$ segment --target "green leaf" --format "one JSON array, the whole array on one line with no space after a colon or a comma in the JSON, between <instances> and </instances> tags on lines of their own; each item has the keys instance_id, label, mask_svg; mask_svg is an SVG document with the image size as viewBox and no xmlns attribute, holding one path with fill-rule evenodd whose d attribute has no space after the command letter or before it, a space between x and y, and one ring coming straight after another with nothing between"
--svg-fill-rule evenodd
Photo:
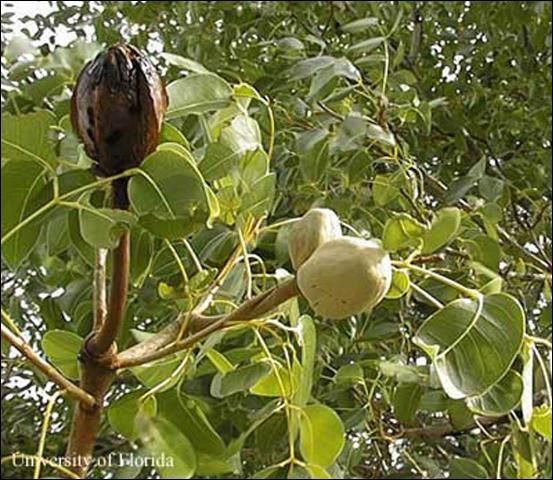
<instances>
[{"instance_id":1,"label":"green leaf","mask_svg":"<svg viewBox=\"0 0 553 480\"><path fill-rule=\"evenodd\" d=\"M157 465L156 469L162 478L167 479L175 478L186 479L190 478L194 475L197 465L196 454L190 440L172 423L162 417L150 417L143 415L139 415L137 421L141 438L144 446L153 457L164 457L172 461L158 462L162 465Z\"/></svg>"},{"instance_id":2,"label":"green leaf","mask_svg":"<svg viewBox=\"0 0 553 480\"><path fill-rule=\"evenodd\" d=\"M191 59L183 57L179 55L173 53L165 52L158 54L169 64L189 71L195 73L209 73L209 70L199 63Z\"/></svg>"},{"instance_id":3,"label":"green leaf","mask_svg":"<svg viewBox=\"0 0 553 480\"><path fill-rule=\"evenodd\" d=\"M191 75L185 78L174 81L167 86L167 92L169 99L169 106L167 111L166 118L170 119L192 114L196 115L223 108L229 104L232 98L232 88L227 82L217 75L209 73L200 73Z\"/></svg>"},{"instance_id":4,"label":"green leaf","mask_svg":"<svg viewBox=\"0 0 553 480\"><path fill-rule=\"evenodd\" d=\"M210 392L213 397L222 398L229 396L235 393L247 390L268 374L270 370L270 365L263 363L255 363L255 364L244 366L228 372L225 374L217 373L213 378L211 383Z\"/></svg>"},{"instance_id":5,"label":"green leaf","mask_svg":"<svg viewBox=\"0 0 553 480\"><path fill-rule=\"evenodd\" d=\"M372 139L391 146L396 146L396 141L393 132L383 129L381 126L373 124L368 124L366 133L368 138Z\"/></svg>"},{"instance_id":6,"label":"green leaf","mask_svg":"<svg viewBox=\"0 0 553 480\"><path fill-rule=\"evenodd\" d=\"M410 280L407 271L403 270L393 269L392 281L391 285L386 295L386 298L391 299L396 299L400 298L408 292L410 288Z\"/></svg>"},{"instance_id":7,"label":"green leaf","mask_svg":"<svg viewBox=\"0 0 553 480\"><path fill-rule=\"evenodd\" d=\"M297 63L291 68L287 71L290 81L295 81L303 79L312 75L321 69L332 64L335 60L335 58L330 56L317 56L319 57L310 58L302 60Z\"/></svg>"},{"instance_id":8,"label":"green leaf","mask_svg":"<svg viewBox=\"0 0 553 480\"><path fill-rule=\"evenodd\" d=\"M225 445L219 434L215 430L202 410L194 399L185 395L180 391L172 389L157 396L158 400L158 414L171 422L188 438L193 439L194 443L194 449L199 453L209 454L213 457L219 457L225 454Z\"/></svg>"},{"instance_id":9,"label":"green leaf","mask_svg":"<svg viewBox=\"0 0 553 480\"><path fill-rule=\"evenodd\" d=\"M240 213L245 215L249 214L257 218L262 216L270 211L272 205L275 192L276 175L273 172L264 176L258 180L252 185L250 190L244 195L240 209Z\"/></svg>"},{"instance_id":10,"label":"green leaf","mask_svg":"<svg viewBox=\"0 0 553 480\"><path fill-rule=\"evenodd\" d=\"M239 156L247 151L256 150L262 147L260 130L257 121L246 115L241 114L236 116L228 127L223 128L220 135L219 142Z\"/></svg>"},{"instance_id":11,"label":"green leaf","mask_svg":"<svg viewBox=\"0 0 553 480\"><path fill-rule=\"evenodd\" d=\"M107 413L108 420L112 428L129 440L133 441L137 439L139 432L136 423L136 418L140 413L148 416L155 416L157 411L157 404L155 396L149 396L143 403L138 400L148 391L145 389L140 389L124 395L110 404Z\"/></svg>"},{"instance_id":12,"label":"green leaf","mask_svg":"<svg viewBox=\"0 0 553 480\"><path fill-rule=\"evenodd\" d=\"M56 117L49 111L42 110L35 112L16 116L8 114L2 116L2 158L16 160L29 160L37 163L43 167L48 166L54 166L56 162L56 155L53 146L53 142L51 138L51 128L57 125Z\"/></svg>"},{"instance_id":13,"label":"green leaf","mask_svg":"<svg viewBox=\"0 0 553 480\"><path fill-rule=\"evenodd\" d=\"M145 387L152 388L169 378L171 375L182 362L182 355L170 358L166 358L155 362L130 368L131 371ZM161 391L164 391L172 387L179 378L175 378L174 381L168 383Z\"/></svg>"},{"instance_id":14,"label":"green leaf","mask_svg":"<svg viewBox=\"0 0 553 480\"><path fill-rule=\"evenodd\" d=\"M141 223L152 232L161 236L176 237L181 237L194 230L197 226L205 224L210 215L210 208L205 183L195 164L185 154L185 150L179 145L166 143L146 159L139 168L141 173L136 175L131 178L128 189L131 204L134 210L141 217Z\"/></svg>"},{"instance_id":15,"label":"green leaf","mask_svg":"<svg viewBox=\"0 0 553 480\"><path fill-rule=\"evenodd\" d=\"M552 411L551 406L544 405L534 408L531 423L531 428L542 436L551 443L552 439Z\"/></svg>"},{"instance_id":16,"label":"green leaf","mask_svg":"<svg viewBox=\"0 0 553 480\"><path fill-rule=\"evenodd\" d=\"M409 215L404 213L402 214L398 214L388 220L385 225L383 233L383 245L385 249L393 252L409 246L417 245L425 232L425 227Z\"/></svg>"},{"instance_id":17,"label":"green leaf","mask_svg":"<svg viewBox=\"0 0 553 480\"><path fill-rule=\"evenodd\" d=\"M273 397L289 397L297 391L299 377L301 370L299 363L295 363L292 367L292 372L283 366L278 365L275 373L275 367L270 367L270 372L251 387L250 392L255 395Z\"/></svg>"},{"instance_id":18,"label":"green leaf","mask_svg":"<svg viewBox=\"0 0 553 480\"><path fill-rule=\"evenodd\" d=\"M218 142L208 144L204 157L199 164L199 169L206 180L211 181L216 180L229 174L228 173L236 166L240 153L233 151L230 147Z\"/></svg>"},{"instance_id":19,"label":"green leaf","mask_svg":"<svg viewBox=\"0 0 553 480\"><path fill-rule=\"evenodd\" d=\"M66 330L53 330L46 332L42 340L42 348L53 364L70 379L75 380L79 379L79 364L78 357L83 341L82 337Z\"/></svg>"},{"instance_id":20,"label":"green leaf","mask_svg":"<svg viewBox=\"0 0 553 480\"><path fill-rule=\"evenodd\" d=\"M330 155L329 152L329 144L327 139L325 138L316 143L309 151L302 155L300 155L300 170L306 182L311 183L318 183L326 173Z\"/></svg>"},{"instance_id":21,"label":"green leaf","mask_svg":"<svg viewBox=\"0 0 553 480\"><path fill-rule=\"evenodd\" d=\"M327 406L320 404L303 407L300 416L300 448L303 458L307 463L317 465L324 468L333 464L342 450L345 444L345 431L344 426L340 418L335 411Z\"/></svg>"},{"instance_id":22,"label":"green leaf","mask_svg":"<svg viewBox=\"0 0 553 480\"><path fill-rule=\"evenodd\" d=\"M73 208L67 214L67 225L70 241L80 257L89 265L94 265L95 257L95 252L93 247L83 239L81 232L79 218L79 212Z\"/></svg>"},{"instance_id":23,"label":"green leaf","mask_svg":"<svg viewBox=\"0 0 553 480\"><path fill-rule=\"evenodd\" d=\"M330 479L334 478L327 470L320 466L315 464L313 464L309 463L305 465L305 468L310 475L311 479ZM291 477L294 478L298 478L296 477Z\"/></svg>"},{"instance_id":24,"label":"green leaf","mask_svg":"<svg viewBox=\"0 0 553 480\"><path fill-rule=\"evenodd\" d=\"M456 457L451 460L450 467L450 478L459 479L485 479L489 478L487 471L481 464L473 460L465 458Z\"/></svg>"},{"instance_id":25,"label":"green leaf","mask_svg":"<svg viewBox=\"0 0 553 480\"><path fill-rule=\"evenodd\" d=\"M415 383L401 383L396 386L393 398L393 411L396 418L402 423L406 425L412 425L415 421L415 416L424 390L421 386Z\"/></svg>"},{"instance_id":26,"label":"green leaf","mask_svg":"<svg viewBox=\"0 0 553 480\"><path fill-rule=\"evenodd\" d=\"M188 141L182 132L177 128L173 125L168 122L163 122L160 134L160 143L175 143L183 146L185 149L190 150L190 146Z\"/></svg>"},{"instance_id":27,"label":"green leaf","mask_svg":"<svg viewBox=\"0 0 553 480\"><path fill-rule=\"evenodd\" d=\"M95 208L86 201L79 210L79 220L82 238L93 247L110 249L118 246L121 235L131 227L135 221L135 217L130 213L126 211L106 208Z\"/></svg>"},{"instance_id":28,"label":"green leaf","mask_svg":"<svg viewBox=\"0 0 553 480\"><path fill-rule=\"evenodd\" d=\"M523 382L520 374L514 370L509 370L506 375L497 382L486 392L478 396L467 398L467 405L472 411L485 416L502 416L506 414L517 407L520 402L523 389Z\"/></svg>"},{"instance_id":29,"label":"green leaf","mask_svg":"<svg viewBox=\"0 0 553 480\"><path fill-rule=\"evenodd\" d=\"M516 299L506 294L500 293L483 297L481 312L475 299L460 299L452 302L428 318L419 329L414 340L432 359L443 388L453 398L481 395L505 375L521 348L525 330L525 316L522 308Z\"/></svg>"},{"instance_id":30,"label":"green leaf","mask_svg":"<svg viewBox=\"0 0 553 480\"><path fill-rule=\"evenodd\" d=\"M348 23L340 27L344 32L353 33L357 33L378 25L379 20L375 17L365 17L367 18L362 18Z\"/></svg>"},{"instance_id":31,"label":"green leaf","mask_svg":"<svg viewBox=\"0 0 553 480\"><path fill-rule=\"evenodd\" d=\"M354 385L364 380L364 375L362 366L357 363L342 365L338 370L334 378L335 384L352 384Z\"/></svg>"},{"instance_id":32,"label":"green leaf","mask_svg":"<svg viewBox=\"0 0 553 480\"><path fill-rule=\"evenodd\" d=\"M43 167L37 163L25 160L12 160L3 164L1 175L1 206L2 212L1 219L2 237L23 221L46 201L41 202L37 200L38 194L46 184ZM38 239L41 228L40 222L34 221L21 228L2 244L2 255L7 264L13 269L17 269L23 260L25 260L34 247Z\"/></svg>"},{"instance_id":33,"label":"green leaf","mask_svg":"<svg viewBox=\"0 0 553 480\"><path fill-rule=\"evenodd\" d=\"M352 53L368 53L376 48L382 44L386 39L385 37L374 37L355 44L349 47L348 51Z\"/></svg>"},{"instance_id":34,"label":"green leaf","mask_svg":"<svg viewBox=\"0 0 553 480\"><path fill-rule=\"evenodd\" d=\"M206 351L206 355L213 364L222 375L224 375L236 369L234 366L223 354L212 348L211 348Z\"/></svg>"},{"instance_id":35,"label":"green leaf","mask_svg":"<svg viewBox=\"0 0 553 480\"><path fill-rule=\"evenodd\" d=\"M433 253L451 241L458 233L461 223L461 211L455 207L450 207L439 210L436 217L429 230L427 230L423 236L423 240L424 244L422 249L422 253L425 254Z\"/></svg>"}]
</instances>

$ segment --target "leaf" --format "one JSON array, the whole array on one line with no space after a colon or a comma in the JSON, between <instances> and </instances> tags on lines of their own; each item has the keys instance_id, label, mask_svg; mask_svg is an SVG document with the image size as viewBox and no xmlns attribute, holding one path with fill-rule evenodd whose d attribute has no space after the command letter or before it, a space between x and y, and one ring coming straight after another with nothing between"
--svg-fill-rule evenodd
<instances>
[{"instance_id":1,"label":"leaf","mask_svg":"<svg viewBox=\"0 0 553 480\"><path fill-rule=\"evenodd\" d=\"M295 81L303 79L312 75L321 69L327 66L332 64L335 60L335 58L330 56L317 56L319 57L310 58L300 61L290 68L287 73L290 81Z\"/></svg>"},{"instance_id":2,"label":"leaf","mask_svg":"<svg viewBox=\"0 0 553 480\"><path fill-rule=\"evenodd\" d=\"M436 218L432 223L429 230L427 230L423 236L423 243L422 254L428 254L433 253L451 241L458 233L461 223L461 211L455 207L450 207L439 210Z\"/></svg>"},{"instance_id":3,"label":"leaf","mask_svg":"<svg viewBox=\"0 0 553 480\"><path fill-rule=\"evenodd\" d=\"M158 395L158 414L171 422L188 438L193 440L195 449L197 453L202 453L209 454L214 458L221 457L225 452L225 444L195 400L174 389L170 390Z\"/></svg>"},{"instance_id":4,"label":"leaf","mask_svg":"<svg viewBox=\"0 0 553 480\"><path fill-rule=\"evenodd\" d=\"M391 299L396 299L400 298L408 292L410 288L410 280L407 271L403 270L393 269L392 281L391 285L386 295L386 298Z\"/></svg>"},{"instance_id":5,"label":"leaf","mask_svg":"<svg viewBox=\"0 0 553 480\"><path fill-rule=\"evenodd\" d=\"M237 115L228 127L223 128L220 135L219 142L234 152L239 155L247 151L255 150L262 147L261 142L261 135L258 123L253 119L246 115Z\"/></svg>"},{"instance_id":6,"label":"leaf","mask_svg":"<svg viewBox=\"0 0 553 480\"><path fill-rule=\"evenodd\" d=\"M197 73L189 76L185 78L174 81L167 86L167 92L169 99L169 105L165 119L170 119L192 114L198 115L223 108L230 103L232 96L232 88L227 82L217 75L209 73Z\"/></svg>"},{"instance_id":7,"label":"leaf","mask_svg":"<svg viewBox=\"0 0 553 480\"><path fill-rule=\"evenodd\" d=\"M505 415L510 411L516 408L520 402L523 388L523 382L520 374L514 370L509 370L500 381L496 383L486 392L476 397L471 397L467 398L467 405L472 411L485 416L501 416Z\"/></svg>"},{"instance_id":8,"label":"leaf","mask_svg":"<svg viewBox=\"0 0 553 480\"><path fill-rule=\"evenodd\" d=\"M234 366L223 354L212 348L206 350L206 355L214 366L216 367L219 372L223 375L232 371L236 369Z\"/></svg>"},{"instance_id":9,"label":"leaf","mask_svg":"<svg viewBox=\"0 0 553 480\"><path fill-rule=\"evenodd\" d=\"M229 396L235 393L247 390L268 374L270 370L270 366L263 363L255 363L255 364L244 366L231 371L224 374L218 373L214 376L210 388L210 392L213 397L222 398Z\"/></svg>"},{"instance_id":10,"label":"leaf","mask_svg":"<svg viewBox=\"0 0 553 480\"><path fill-rule=\"evenodd\" d=\"M385 249L393 252L409 246L417 245L425 232L425 227L409 215L404 213L402 214L398 214L388 220L385 225L383 233L383 245Z\"/></svg>"},{"instance_id":11,"label":"leaf","mask_svg":"<svg viewBox=\"0 0 553 480\"><path fill-rule=\"evenodd\" d=\"M351 33L357 33L378 25L378 18L374 17L365 17L367 18L362 18L348 23L340 27L344 32Z\"/></svg>"},{"instance_id":12,"label":"leaf","mask_svg":"<svg viewBox=\"0 0 553 480\"><path fill-rule=\"evenodd\" d=\"M399 383L396 387L393 398L393 411L396 418L402 423L406 425L412 425L415 420L415 416L424 390L421 386L415 383Z\"/></svg>"},{"instance_id":13,"label":"leaf","mask_svg":"<svg viewBox=\"0 0 553 480\"><path fill-rule=\"evenodd\" d=\"M349 47L348 51L352 53L368 53L376 48L382 44L387 38L380 36L382 37L377 37L371 38L355 44Z\"/></svg>"},{"instance_id":14,"label":"leaf","mask_svg":"<svg viewBox=\"0 0 553 480\"><path fill-rule=\"evenodd\" d=\"M330 154L329 153L329 144L327 139L324 138L317 143L307 152L300 156L300 170L306 182L315 184L321 181L326 172L329 161Z\"/></svg>"},{"instance_id":15,"label":"leaf","mask_svg":"<svg viewBox=\"0 0 553 480\"><path fill-rule=\"evenodd\" d=\"M105 208L95 208L87 202L83 207L79 209L79 219L82 238L93 247L110 249L114 248L118 245L122 233L128 230L131 225L135 222L135 218L131 213L121 210Z\"/></svg>"},{"instance_id":16,"label":"leaf","mask_svg":"<svg viewBox=\"0 0 553 480\"><path fill-rule=\"evenodd\" d=\"M552 441L552 411L551 406L543 405L534 408L531 422L531 428L538 433L543 437L550 442Z\"/></svg>"},{"instance_id":17,"label":"leaf","mask_svg":"<svg viewBox=\"0 0 553 480\"><path fill-rule=\"evenodd\" d=\"M303 407L300 417L300 448L303 458L307 463L316 465L325 468L333 464L342 450L345 444L345 431L344 426L340 418L335 411L327 406L320 404Z\"/></svg>"},{"instance_id":18,"label":"leaf","mask_svg":"<svg viewBox=\"0 0 553 480\"><path fill-rule=\"evenodd\" d=\"M208 144L204 157L199 164L200 171L206 180L211 181L216 180L226 175L236 167L237 161L241 153L233 151L230 147L219 142L218 142Z\"/></svg>"},{"instance_id":19,"label":"leaf","mask_svg":"<svg viewBox=\"0 0 553 480\"><path fill-rule=\"evenodd\" d=\"M46 184L43 167L37 163L26 160L12 160L7 162L2 166L1 179L1 221L2 235L3 237L47 201L37 201L38 194ZM2 246L2 256L8 265L13 269L17 269L23 260L25 260L34 247L39 237L41 226L40 222L34 221L16 231Z\"/></svg>"},{"instance_id":20,"label":"leaf","mask_svg":"<svg viewBox=\"0 0 553 480\"><path fill-rule=\"evenodd\" d=\"M305 465L305 469L307 470L310 475L311 479L330 479L334 478L333 476L329 474L327 470L318 465L309 463Z\"/></svg>"},{"instance_id":21,"label":"leaf","mask_svg":"<svg viewBox=\"0 0 553 480\"><path fill-rule=\"evenodd\" d=\"M500 293L483 297L481 313L479 312L477 300L469 299L455 300L428 318L419 329L414 340L432 359L443 388L451 398L461 398L483 394L504 376L521 348L525 330L525 316L522 308L516 299L506 294Z\"/></svg>"},{"instance_id":22,"label":"leaf","mask_svg":"<svg viewBox=\"0 0 553 480\"><path fill-rule=\"evenodd\" d=\"M82 337L66 330L53 330L46 332L42 340L42 348L53 364L70 379L75 380L79 379L79 364L78 357L83 341Z\"/></svg>"},{"instance_id":23,"label":"leaf","mask_svg":"<svg viewBox=\"0 0 553 480\"><path fill-rule=\"evenodd\" d=\"M161 52L159 55L169 64L189 71L195 73L209 73L209 70L199 63L191 59L183 57L179 55L173 53L165 52Z\"/></svg>"},{"instance_id":24,"label":"leaf","mask_svg":"<svg viewBox=\"0 0 553 480\"><path fill-rule=\"evenodd\" d=\"M143 414L150 416L156 416L157 406L156 398L153 396L148 396L145 402L138 401L147 391L146 389L140 389L126 394L111 403L107 412L108 421L113 428L115 430L129 440L136 440L139 434L136 424L136 415Z\"/></svg>"},{"instance_id":25,"label":"leaf","mask_svg":"<svg viewBox=\"0 0 553 480\"><path fill-rule=\"evenodd\" d=\"M372 139L391 146L396 146L396 141L393 132L385 130L380 126L373 124L369 124L367 127L367 131L366 133L368 138Z\"/></svg>"},{"instance_id":26,"label":"leaf","mask_svg":"<svg viewBox=\"0 0 553 480\"><path fill-rule=\"evenodd\" d=\"M456 457L451 460L450 467L450 478L459 479L485 479L489 478L486 469L479 463L471 459Z\"/></svg>"},{"instance_id":27,"label":"leaf","mask_svg":"<svg viewBox=\"0 0 553 480\"><path fill-rule=\"evenodd\" d=\"M177 128L173 125L167 122L163 122L160 134L160 143L174 143L182 145L185 149L190 150L190 146L188 141L183 133Z\"/></svg>"},{"instance_id":28,"label":"leaf","mask_svg":"<svg viewBox=\"0 0 553 480\"><path fill-rule=\"evenodd\" d=\"M273 397L289 397L297 391L299 375L300 375L300 365L295 362L291 371L280 365L276 366L276 373L275 371L275 367L270 366L270 373L262 378L250 388L250 392L255 395Z\"/></svg>"},{"instance_id":29,"label":"leaf","mask_svg":"<svg viewBox=\"0 0 553 480\"><path fill-rule=\"evenodd\" d=\"M2 158L16 160L28 160L39 163L42 167L49 166L54 166L56 162L56 156L50 136L51 129L58 124L56 118L50 111L41 110L32 113L14 116L15 115L7 114L2 116Z\"/></svg>"},{"instance_id":30,"label":"leaf","mask_svg":"<svg viewBox=\"0 0 553 480\"><path fill-rule=\"evenodd\" d=\"M270 211L272 204L275 192L276 175L273 172L262 177L253 184L248 192L244 195L240 209L240 213L258 218Z\"/></svg>"},{"instance_id":31,"label":"leaf","mask_svg":"<svg viewBox=\"0 0 553 480\"><path fill-rule=\"evenodd\" d=\"M193 230L198 226L205 224L210 214L210 208L204 181L196 166L185 155L185 150L179 145L167 143L145 159L139 168L141 173L132 177L128 188L131 205L136 213L142 218L141 223L152 232L161 236L181 237Z\"/></svg>"},{"instance_id":32,"label":"leaf","mask_svg":"<svg viewBox=\"0 0 553 480\"><path fill-rule=\"evenodd\" d=\"M89 265L94 265L95 257L95 252L93 247L82 238L79 219L79 214L77 210L73 209L67 213L67 226L70 241L80 257Z\"/></svg>"},{"instance_id":33,"label":"leaf","mask_svg":"<svg viewBox=\"0 0 553 480\"><path fill-rule=\"evenodd\" d=\"M340 77L347 78L355 82L359 82L361 79L361 75L357 68L346 58L342 57L343 58L333 58L331 62L317 71L313 77L308 95L308 99L312 99L326 96L323 93L321 96L321 92L325 91L325 87L333 80Z\"/></svg>"},{"instance_id":34,"label":"leaf","mask_svg":"<svg viewBox=\"0 0 553 480\"><path fill-rule=\"evenodd\" d=\"M138 418L140 437L145 447L153 457L163 457L166 459L172 459L155 466L162 479L178 478L185 479L191 478L194 474L197 466L196 454L192 445L188 438L172 423L162 417L148 417L141 414Z\"/></svg>"},{"instance_id":35,"label":"leaf","mask_svg":"<svg viewBox=\"0 0 553 480\"><path fill-rule=\"evenodd\" d=\"M154 362L130 368L131 371L145 387L152 388L169 378L182 362L182 356L175 356L171 358L167 358ZM174 381L168 383L161 391L164 391L172 387L179 378L175 378Z\"/></svg>"},{"instance_id":36,"label":"leaf","mask_svg":"<svg viewBox=\"0 0 553 480\"><path fill-rule=\"evenodd\" d=\"M361 365L357 363L342 365L338 370L334 378L335 384L352 384L354 385L364 380L364 376L363 369Z\"/></svg>"}]
</instances>

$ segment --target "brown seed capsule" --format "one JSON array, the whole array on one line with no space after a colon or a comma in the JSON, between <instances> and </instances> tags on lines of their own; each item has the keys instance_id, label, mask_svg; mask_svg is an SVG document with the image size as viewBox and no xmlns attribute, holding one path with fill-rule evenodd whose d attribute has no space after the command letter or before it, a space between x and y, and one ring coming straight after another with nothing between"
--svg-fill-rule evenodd
<instances>
[{"instance_id":1,"label":"brown seed capsule","mask_svg":"<svg viewBox=\"0 0 553 480\"><path fill-rule=\"evenodd\" d=\"M149 153L153 152L158 144L163 117L168 104L168 100L164 85L150 61L132 45L116 44L99 54L85 66L79 76L71 101L71 121L73 128L84 144L86 153L97 162L97 173L102 176L109 176L120 173L130 168L138 166ZM125 188L119 193L116 187L115 198L116 206L127 207L120 202L127 203Z\"/></svg>"}]
</instances>

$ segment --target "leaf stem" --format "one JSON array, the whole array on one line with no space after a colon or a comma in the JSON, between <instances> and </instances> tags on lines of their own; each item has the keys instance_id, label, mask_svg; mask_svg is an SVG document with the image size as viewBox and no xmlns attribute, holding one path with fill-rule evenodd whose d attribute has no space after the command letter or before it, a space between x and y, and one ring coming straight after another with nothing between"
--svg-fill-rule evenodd
<instances>
[{"instance_id":1,"label":"leaf stem","mask_svg":"<svg viewBox=\"0 0 553 480\"><path fill-rule=\"evenodd\" d=\"M482 294L474 289L468 288L449 278L430 270L425 269L412 264L408 262L398 261L393 261L392 264L399 268L405 268L413 271L422 275L430 277L442 283L455 289L461 293L471 298L478 299Z\"/></svg>"}]
</instances>

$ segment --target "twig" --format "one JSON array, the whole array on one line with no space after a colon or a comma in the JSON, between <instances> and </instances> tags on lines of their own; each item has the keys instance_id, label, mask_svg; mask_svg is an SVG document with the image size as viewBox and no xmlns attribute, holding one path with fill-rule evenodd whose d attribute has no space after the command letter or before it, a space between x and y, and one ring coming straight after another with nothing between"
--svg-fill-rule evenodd
<instances>
[{"instance_id":1,"label":"twig","mask_svg":"<svg viewBox=\"0 0 553 480\"><path fill-rule=\"evenodd\" d=\"M196 333L188 337L166 346L156 351L146 353L141 356L133 355L123 352L117 356L115 363L115 368L126 368L154 361L182 350L190 347L210 334L222 328L231 322L235 321L256 319L266 314L282 303L299 294L295 278L294 278L245 302L235 310L229 314L212 323Z\"/></svg>"},{"instance_id":2,"label":"twig","mask_svg":"<svg viewBox=\"0 0 553 480\"><path fill-rule=\"evenodd\" d=\"M97 330L101 329L105 321L107 313L106 282L106 271L107 249L97 249L96 252L94 270L93 296L94 312L94 325L93 329Z\"/></svg>"},{"instance_id":3,"label":"twig","mask_svg":"<svg viewBox=\"0 0 553 480\"><path fill-rule=\"evenodd\" d=\"M52 381L67 392L70 396L91 408L95 406L96 402L93 396L92 396L69 380L52 366L38 356L38 354L22 339L14 334L2 325L1 328L1 336L28 359L34 365Z\"/></svg>"}]
</instances>

